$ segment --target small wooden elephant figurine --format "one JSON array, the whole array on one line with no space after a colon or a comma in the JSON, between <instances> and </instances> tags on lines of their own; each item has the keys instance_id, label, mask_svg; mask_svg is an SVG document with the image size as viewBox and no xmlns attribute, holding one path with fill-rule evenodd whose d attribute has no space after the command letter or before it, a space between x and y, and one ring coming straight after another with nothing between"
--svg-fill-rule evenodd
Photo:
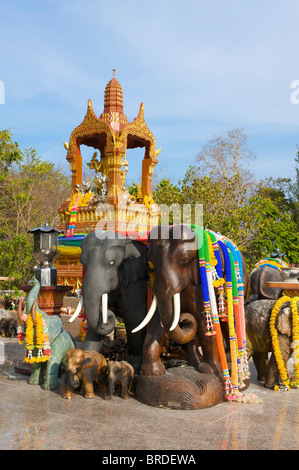
<instances>
[{"instance_id":1,"label":"small wooden elephant figurine","mask_svg":"<svg viewBox=\"0 0 299 470\"><path fill-rule=\"evenodd\" d=\"M67 363L67 368L65 378L66 385L62 398L71 399L73 390L77 389L81 386L80 393L84 394L85 398L94 398L94 391L93 382L97 383L101 394L105 393L107 388L105 384L107 365L107 361L103 355L95 351L85 351L81 349L71 348L67 351L66 357Z\"/></svg>"},{"instance_id":2,"label":"small wooden elephant figurine","mask_svg":"<svg viewBox=\"0 0 299 470\"><path fill-rule=\"evenodd\" d=\"M124 399L129 399L129 392L132 386L134 377L134 369L132 365L125 361L108 361L107 369L108 383L108 388L107 393L104 399L111 399L117 385L120 385L120 396Z\"/></svg>"}]
</instances>

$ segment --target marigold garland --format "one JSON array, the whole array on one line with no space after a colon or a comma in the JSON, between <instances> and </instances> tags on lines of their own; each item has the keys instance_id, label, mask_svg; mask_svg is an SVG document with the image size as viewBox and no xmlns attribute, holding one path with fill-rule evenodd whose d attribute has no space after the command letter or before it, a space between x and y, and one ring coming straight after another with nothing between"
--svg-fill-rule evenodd
<instances>
[{"instance_id":1,"label":"marigold garland","mask_svg":"<svg viewBox=\"0 0 299 470\"><path fill-rule=\"evenodd\" d=\"M88 327L88 323L86 319L82 318L80 326L79 336L80 336L82 342L84 342L86 335Z\"/></svg>"},{"instance_id":2,"label":"marigold garland","mask_svg":"<svg viewBox=\"0 0 299 470\"><path fill-rule=\"evenodd\" d=\"M294 371L294 380L289 384L293 388L299 388L299 310L298 308L299 296L291 298L290 305L292 313L292 337L293 343Z\"/></svg>"},{"instance_id":3,"label":"marigold garland","mask_svg":"<svg viewBox=\"0 0 299 470\"><path fill-rule=\"evenodd\" d=\"M274 353L281 379L286 389L289 390L290 388L290 383L287 371L284 364L280 348L278 337L278 333L276 327L276 321L280 311L282 305L290 301L290 298L286 296L283 296L277 300L272 310L270 320L270 332L272 341L273 353ZM274 390L278 390L280 386L275 386Z\"/></svg>"},{"instance_id":4,"label":"marigold garland","mask_svg":"<svg viewBox=\"0 0 299 470\"><path fill-rule=\"evenodd\" d=\"M21 345L26 341L26 356L24 359L25 362L31 363L40 362L44 362L48 360L51 356L51 349L48 334L48 330L47 325L40 312L36 311L36 320L33 324L32 314L26 315L22 315L22 324L18 326L18 340ZM36 351L36 355L32 353ZM24 332L26 327L26 333Z\"/></svg>"}]
</instances>

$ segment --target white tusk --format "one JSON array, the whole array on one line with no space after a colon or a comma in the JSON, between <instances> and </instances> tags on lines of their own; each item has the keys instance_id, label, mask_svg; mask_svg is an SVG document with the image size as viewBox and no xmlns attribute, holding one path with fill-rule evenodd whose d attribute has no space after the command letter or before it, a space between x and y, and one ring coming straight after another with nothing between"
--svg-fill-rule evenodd
<instances>
[{"instance_id":1,"label":"white tusk","mask_svg":"<svg viewBox=\"0 0 299 470\"><path fill-rule=\"evenodd\" d=\"M107 324L108 322L108 294L106 293L102 295L102 316L103 324Z\"/></svg>"},{"instance_id":2,"label":"white tusk","mask_svg":"<svg viewBox=\"0 0 299 470\"><path fill-rule=\"evenodd\" d=\"M174 317L173 322L170 328L169 327L169 331L171 331L175 329L179 322L181 306L180 308L180 293L176 293L173 298L174 304Z\"/></svg>"},{"instance_id":3,"label":"white tusk","mask_svg":"<svg viewBox=\"0 0 299 470\"><path fill-rule=\"evenodd\" d=\"M79 315L82 309L83 305L83 297L81 297L79 301L75 311L69 320L70 323L74 321Z\"/></svg>"},{"instance_id":4,"label":"white tusk","mask_svg":"<svg viewBox=\"0 0 299 470\"><path fill-rule=\"evenodd\" d=\"M152 303L148 312L144 319L140 324L141 325L137 326L133 331L132 329L132 333L134 333L140 330L145 326L146 326L153 316L156 310L157 306L157 299L155 295L154 296L152 302Z\"/></svg>"}]
</instances>

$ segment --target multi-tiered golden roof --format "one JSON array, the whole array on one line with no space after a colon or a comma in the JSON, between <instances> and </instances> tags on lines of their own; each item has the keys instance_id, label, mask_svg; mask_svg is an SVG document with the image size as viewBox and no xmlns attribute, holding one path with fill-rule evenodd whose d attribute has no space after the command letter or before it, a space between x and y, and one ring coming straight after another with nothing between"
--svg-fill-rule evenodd
<instances>
[{"instance_id":1,"label":"multi-tiered golden roof","mask_svg":"<svg viewBox=\"0 0 299 470\"><path fill-rule=\"evenodd\" d=\"M123 96L122 87L114 75L105 88L103 113L98 117L94 112L91 100L88 101L87 112L82 123L75 128L71 134L69 142L64 144L67 150L66 158L70 165L72 176L71 193L69 197L62 205L59 211L61 221L59 226L67 235L84 234L100 228L125 232L140 231L147 231L154 225L158 225L159 207L153 202L152 187L152 177L155 165L158 163L157 156L160 150L156 150L155 138L147 126L144 117L144 106L141 102L138 116L130 123L123 111ZM138 187L138 197L130 195L125 185L126 173L128 169L128 163L126 159L126 150L139 147L145 149L142 165L141 183ZM83 159L79 148L83 145L93 148L94 152L88 166L95 171L94 187L89 183L82 181ZM61 249L61 254L58 260L58 272L62 261L66 262L66 256ZM60 282L66 283L65 277L60 276Z\"/></svg>"}]
</instances>

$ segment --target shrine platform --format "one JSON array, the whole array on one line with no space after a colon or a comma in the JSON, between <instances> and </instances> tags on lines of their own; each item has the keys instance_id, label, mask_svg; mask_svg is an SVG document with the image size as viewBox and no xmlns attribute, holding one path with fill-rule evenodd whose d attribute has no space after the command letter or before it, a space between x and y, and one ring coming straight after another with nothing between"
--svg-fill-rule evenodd
<instances>
[{"instance_id":1,"label":"shrine platform","mask_svg":"<svg viewBox=\"0 0 299 470\"><path fill-rule=\"evenodd\" d=\"M24 355L24 345L19 345L17 339L1 338L0 391L0 414L1 418L0 435L0 450L120 450L127 451L142 450L148 453L152 451L187 451L191 455L193 450L195 458L197 450L299 450L299 390L291 390L287 392L275 392L264 388L256 379L256 372L251 361L251 384L246 393L252 393L262 400L262 404L223 403L210 408L198 410L173 410L149 407L140 403L133 397L126 401L114 395L111 401L107 401L98 396L91 400L87 400L78 394L74 394L73 399L68 401L61 397L64 381L64 374L60 380L60 389L55 391L45 391L38 386L28 385L28 376L15 373L15 366L22 363Z\"/></svg>"}]
</instances>

